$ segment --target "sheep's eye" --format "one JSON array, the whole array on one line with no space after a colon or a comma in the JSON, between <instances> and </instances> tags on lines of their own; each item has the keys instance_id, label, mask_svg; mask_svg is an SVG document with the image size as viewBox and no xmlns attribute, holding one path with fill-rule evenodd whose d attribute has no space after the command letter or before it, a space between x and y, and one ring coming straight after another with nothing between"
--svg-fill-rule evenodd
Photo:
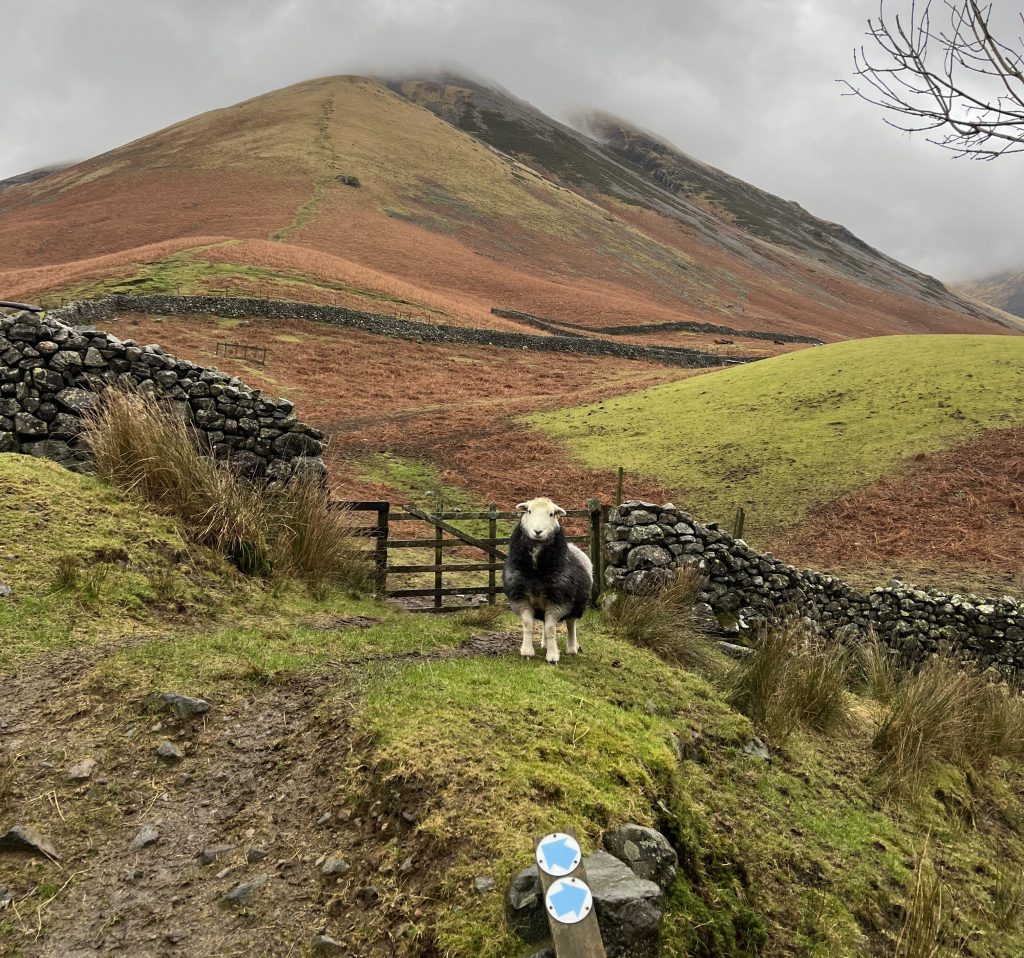
<instances>
[{"instance_id":1,"label":"sheep's eye","mask_svg":"<svg viewBox=\"0 0 1024 958\"><path fill-rule=\"evenodd\" d=\"M552 511L550 514L551 517L554 517L555 513Z\"/></svg>"}]
</instances>

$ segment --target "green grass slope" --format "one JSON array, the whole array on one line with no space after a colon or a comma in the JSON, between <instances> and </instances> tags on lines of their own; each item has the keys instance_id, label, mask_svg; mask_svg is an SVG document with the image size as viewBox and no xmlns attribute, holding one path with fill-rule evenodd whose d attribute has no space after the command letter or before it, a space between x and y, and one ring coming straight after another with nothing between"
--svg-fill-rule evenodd
<instances>
[{"instance_id":1,"label":"green grass slope","mask_svg":"<svg viewBox=\"0 0 1024 958\"><path fill-rule=\"evenodd\" d=\"M11 587L12 595L0 601L0 671L32 655L87 644L127 632L178 626L188 621L216 616L233 595L236 601L246 590L240 579L218 555L189 546L169 519L159 516L95 479L79 476L49 462L15 454L0 454L0 581Z\"/></svg>"},{"instance_id":2,"label":"green grass slope","mask_svg":"<svg viewBox=\"0 0 1024 958\"><path fill-rule=\"evenodd\" d=\"M601 616L592 613L581 626L585 653L556 667L519 660L513 616L418 617L369 600L333 594L314 601L278 583L247 582L210 554L188 548L171 522L98 482L25 457L0 456L0 578L13 585L13 598L0 600L0 680L19 732L0 756L0 817L35 825L61 849L62 865L7 857L1 864L13 906L0 911L0 955L63 954L84 933L97 951L145 952L152 932L150 901L174 894L188 954L252 954L271 942L310 955L313 930L325 927L353 953L469 958L519 958L534 951L508 933L501 900L507 878L531 861L534 834L574 825L588 851L600 845L602 831L630 820L658 825L680 850L680 877L667 900L663 954L668 957L892 956L915 860L926 842L945 892L942 937L951 952L983 958L1020 958L1024 904L1012 894L1024 866L1022 769L1001 763L975 775L937 767L919 801L898 804L877 787L870 744L879 705L850 692L853 722L834 739L800 731L773 747L772 763L744 753L752 724L727 703L719 667L702 676L671 667L646 651L616 639ZM201 726L176 737L188 754L178 765L156 763L152 750L171 731L146 710L149 693L172 688L214 703ZM161 844L147 853L131 887L117 878L127 842L150 815L160 817ZM84 581L57 589L52 570L62 556L78 557L86 568L109 566L97 601ZM243 921L218 921L220 895L263 872L269 884L246 905ZM507 633L509 655L466 653L453 649L472 635ZM102 774L86 787L66 780L64 767L85 753L97 757ZM314 862L325 850L343 854L352 869L338 880L324 881ZM246 860L251 841L268 846L276 867ZM199 864L195 851L205 845L223 847L216 865ZM93 653L69 669L66 646L84 644ZM371 883L381 896L372 909L360 904L359 890ZM495 878L495 891L476 891L481 874ZM109 920L107 894L117 895L116 921ZM337 813L331 826L317 819L325 808ZM74 619L73 632L50 627ZM186 602L160 599L178 590Z\"/></svg>"},{"instance_id":3,"label":"green grass slope","mask_svg":"<svg viewBox=\"0 0 1024 958\"><path fill-rule=\"evenodd\" d=\"M916 452L940 450L972 432L1024 421L1024 338L952 335L878 338L819 347L571 409L531 417L531 423L564 442L586 465L602 468L619 466L657 479L679 491L678 505L708 520L727 520L738 505L747 508L747 532L756 538L801 520L814 506L881 477Z\"/></svg>"}]
</instances>

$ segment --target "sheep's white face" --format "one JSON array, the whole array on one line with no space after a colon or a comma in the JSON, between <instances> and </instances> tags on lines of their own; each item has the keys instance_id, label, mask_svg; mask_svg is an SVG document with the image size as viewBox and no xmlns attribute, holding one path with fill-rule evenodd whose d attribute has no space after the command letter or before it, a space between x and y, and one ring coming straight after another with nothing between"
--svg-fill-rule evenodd
<instances>
[{"instance_id":1,"label":"sheep's white face","mask_svg":"<svg viewBox=\"0 0 1024 958\"><path fill-rule=\"evenodd\" d=\"M528 540L540 543L548 541L555 533L559 526L559 516L566 515L566 511L547 498L541 497L517 505L517 510L521 515L520 524Z\"/></svg>"}]
</instances>

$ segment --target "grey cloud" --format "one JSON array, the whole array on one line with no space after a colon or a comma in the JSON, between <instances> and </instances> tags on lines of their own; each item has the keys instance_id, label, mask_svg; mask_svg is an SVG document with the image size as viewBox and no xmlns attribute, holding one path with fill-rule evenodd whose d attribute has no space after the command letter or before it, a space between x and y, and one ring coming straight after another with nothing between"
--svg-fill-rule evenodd
<instances>
[{"instance_id":1,"label":"grey cloud","mask_svg":"<svg viewBox=\"0 0 1024 958\"><path fill-rule=\"evenodd\" d=\"M878 6L876 0L638 0L518 0L165 0L160 4L113 0L99 4L78 0L0 0L7 50L31 51L6 58L0 118L0 178L54 161L91 156L189 116L312 77L335 73L413 73L447 66L488 78L560 119L591 107L608 111L658 133L692 155L846 225L871 244L923 270L953 280L1022 265L1021 225L1024 221L1023 156L992 163L957 161L924 141L893 131L870 105L842 95L837 79L850 75L852 50Z\"/></svg>"}]
</instances>

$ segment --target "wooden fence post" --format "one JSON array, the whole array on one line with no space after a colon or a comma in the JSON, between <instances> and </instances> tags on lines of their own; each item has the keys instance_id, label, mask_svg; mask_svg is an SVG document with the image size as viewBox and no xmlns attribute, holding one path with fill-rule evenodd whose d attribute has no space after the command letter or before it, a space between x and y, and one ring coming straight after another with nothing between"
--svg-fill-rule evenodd
<instances>
[{"instance_id":1,"label":"wooden fence post","mask_svg":"<svg viewBox=\"0 0 1024 958\"><path fill-rule=\"evenodd\" d=\"M434 600L434 608L441 608L443 604L443 598L441 591L443 584L443 573L440 567L443 562L443 549L441 544L443 539L443 530L441 525L435 525L435 563L438 567L434 574L435 595ZM443 502L439 499L437 503L437 518L443 520Z\"/></svg>"},{"instance_id":2,"label":"wooden fence post","mask_svg":"<svg viewBox=\"0 0 1024 958\"><path fill-rule=\"evenodd\" d=\"M497 503L490 503L488 510L491 514L489 521L489 530L488 535L491 540L497 539ZM496 589L496 569L489 569L488 582L489 588ZM488 595L488 604L494 606L497 598L495 591ZM490 564L494 564L493 557L488 557L490 560Z\"/></svg>"},{"instance_id":3,"label":"wooden fence post","mask_svg":"<svg viewBox=\"0 0 1024 958\"><path fill-rule=\"evenodd\" d=\"M593 498L588 501L587 506L589 511L590 535L590 548L594 579L592 587L591 603L596 608L602 585L602 552L601 531L602 509L600 502Z\"/></svg>"},{"instance_id":4,"label":"wooden fence post","mask_svg":"<svg viewBox=\"0 0 1024 958\"><path fill-rule=\"evenodd\" d=\"M389 530L389 520L390 502L382 502L377 511L377 540L375 544L375 590L382 599L386 594L387 586L387 561Z\"/></svg>"},{"instance_id":5,"label":"wooden fence post","mask_svg":"<svg viewBox=\"0 0 1024 958\"><path fill-rule=\"evenodd\" d=\"M565 833L556 833L536 838L537 861L548 922L557 958L607 958L585 871L574 833L570 830ZM541 845L557 849L559 867L543 867ZM570 859L572 851L577 851L575 858ZM581 918L578 908L585 911ZM549 892L554 885L554 890L549 897Z\"/></svg>"},{"instance_id":6,"label":"wooden fence post","mask_svg":"<svg viewBox=\"0 0 1024 958\"><path fill-rule=\"evenodd\" d=\"M616 495L615 502L616 506L621 505L623 492L624 468L620 466L618 470L616 488Z\"/></svg>"},{"instance_id":7,"label":"wooden fence post","mask_svg":"<svg viewBox=\"0 0 1024 958\"><path fill-rule=\"evenodd\" d=\"M738 539L742 538L744 529L745 517L745 511L742 507L738 507L735 514L733 530L733 538Z\"/></svg>"}]
</instances>

